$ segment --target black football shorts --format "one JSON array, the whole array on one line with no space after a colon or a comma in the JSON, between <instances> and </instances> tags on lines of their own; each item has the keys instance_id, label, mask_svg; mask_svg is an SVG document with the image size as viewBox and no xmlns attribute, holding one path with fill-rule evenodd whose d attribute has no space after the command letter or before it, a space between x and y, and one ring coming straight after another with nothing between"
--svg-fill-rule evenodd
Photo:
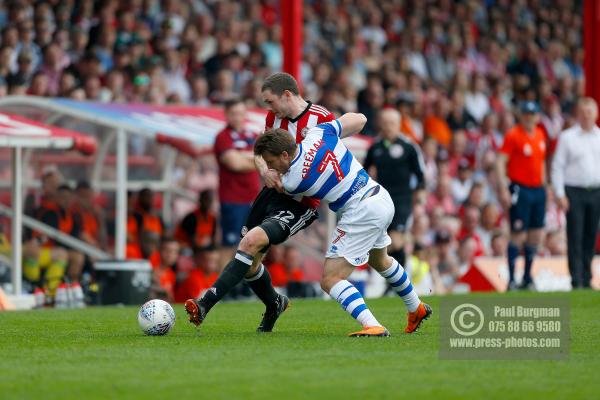
<instances>
[{"instance_id":1,"label":"black football shorts","mask_svg":"<svg viewBox=\"0 0 600 400\"><path fill-rule=\"evenodd\" d=\"M316 210L301 203L288 195L277 192L275 189L264 187L254 201L241 233L241 238L254 227L259 226L265 231L269 239L269 245L275 245L283 243L290 237L299 231L309 226L312 222L318 218L318 214ZM269 246L260 251L265 253Z\"/></svg>"}]
</instances>

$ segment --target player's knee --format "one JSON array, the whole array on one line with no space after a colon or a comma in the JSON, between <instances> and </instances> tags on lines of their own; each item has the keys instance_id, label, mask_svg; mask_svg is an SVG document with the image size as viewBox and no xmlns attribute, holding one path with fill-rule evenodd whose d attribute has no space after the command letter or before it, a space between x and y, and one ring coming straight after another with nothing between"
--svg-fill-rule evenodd
<instances>
[{"instance_id":1,"label":"player's knee","mask_svg":"<svg viewBox=\"0 0 600 400\"><path fill-rule=\"evenodd\" d=\"M375 269L379 271L383 269L392 263L391 258L387 253L385 254L371 254L369 257L368 264Z\"/></svg>"},{"instance_id":2,"label":"player's knee","mask_svg":"<svg viewBox=\"0 0 600 400\"><path fill-rule=\"evenodd\" d=\"M264 231L260 228L256 227L249 231L244 237L239 244L238 249L244 252L253 255L259 254L260 250L269 244L269 240L267 236Z\"/></svg>"},{"instance_id":3,"label":"player's knee","mask_svg":"<svg viewBox=\"0 0 600 400\"><path fill-rule=\"evenodd\" d=\"M329 293L331 289L333 286L330 282L326 277L323 277L320 282L320 286L323 291L327 293Z\"/></svg>"},{"instance_id":4,"label":"player's knee","mask_svg":"<svg viewBox=\"0 0 600 400\"><path fill-rule=\"evenodd\" d=\"M259 226L268 238L268 244L277 245L285 242L290 235L290 231L289 227L285 224L278 221L274 219L268 219Z\"/></svg>"},{"instance_id":5,"label":"player's knee","mask_svg":"<svg viewBox=\"0 0 600 400\"><path fill-rule=\"evenodd\" d=\"M532 229L527 233L525 241L527 245L532 246L538 246L541 244L543 236L543 230L541 229Z\"/></svg>"},{"instance_id":6,"label":"player's knee","mask_svg":"<svg viewBox=\"0 0 600 400\"><path fill-rule=\"evenodd\" d=\"M341 280L345 278L337 274L331 273L324 273L320 282L320 286L324 292L329 293L332 288Z\"/></svg>"},{"instance_id":7,"label":"player's knee","mask_svg":"<svg viewBox=\"0 0 600 400\"><path fill-rule=\"evenodd\" d=\"M513 232L511 235L511 242L518 246L522 246L524 244L527 234L526 236L526 232Z\"/></svg>"}]
</instances>

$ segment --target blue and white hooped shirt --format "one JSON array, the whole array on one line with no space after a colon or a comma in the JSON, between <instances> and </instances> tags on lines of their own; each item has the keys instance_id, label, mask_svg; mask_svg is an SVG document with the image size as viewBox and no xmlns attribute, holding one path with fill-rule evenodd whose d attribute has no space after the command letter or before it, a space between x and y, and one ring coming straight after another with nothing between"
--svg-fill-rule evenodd
<instances>
[{"instance_id":1,"label":"blue and white hooped shirt","mask_svg":"<svg viewBox=\"0 0 600 400\"><path fill-rule=\"evenodd\" d=\"M287 173L282 176L282 181L285 191L290 194L306 196L322 200L329 203L329 208L333 211L337 211L345 205L352 196L365 187L376 185L375 181L370 178L362 166L342 142L340 138L342 127L338 120L317 125L309 130L299 146L298 152L293 160Z\"/></svg>"}]
</instances>

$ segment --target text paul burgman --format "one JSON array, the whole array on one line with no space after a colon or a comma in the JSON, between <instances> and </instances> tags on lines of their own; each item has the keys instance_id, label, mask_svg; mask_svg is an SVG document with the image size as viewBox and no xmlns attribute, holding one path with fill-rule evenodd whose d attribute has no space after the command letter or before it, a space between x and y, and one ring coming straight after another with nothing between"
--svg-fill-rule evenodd
<instances>
[{"instance_id":1,"label":"text paul burgman","mask_svg":"<svg viewBox=\"0 0 600 400\"><path fill-rule=\"evenodd\" d=\"M560 308L556 307L538 307L516 306L503 307L499 306L494 306L494 317L502 317L525 318L556 318L560 317Z\"/></svg>"}]
</instances>

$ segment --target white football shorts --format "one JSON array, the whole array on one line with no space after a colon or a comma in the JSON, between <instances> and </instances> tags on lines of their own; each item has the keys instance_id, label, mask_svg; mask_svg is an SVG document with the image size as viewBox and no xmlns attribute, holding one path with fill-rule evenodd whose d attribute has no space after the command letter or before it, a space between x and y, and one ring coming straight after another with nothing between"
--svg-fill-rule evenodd
<instances>
[{"instance_id":1,"label":"white football shorts","mask_svg":"<svg viewBox=\"0 0 600 400\"><path fill-rule=\"evenodd\" d=\"M371 186L360 191L354 195L344 207L337 212L337 225L330 240L326 258L333 258L344 257L351 265L358 266L367 263L370 250L374 248L379 249L387 247L391 244L391 239L387 233L388 228L392 221L395 211L393 202L387 190L380 186L378 193L370 195L377 186Z\"/></svg>"}]
</instances>

